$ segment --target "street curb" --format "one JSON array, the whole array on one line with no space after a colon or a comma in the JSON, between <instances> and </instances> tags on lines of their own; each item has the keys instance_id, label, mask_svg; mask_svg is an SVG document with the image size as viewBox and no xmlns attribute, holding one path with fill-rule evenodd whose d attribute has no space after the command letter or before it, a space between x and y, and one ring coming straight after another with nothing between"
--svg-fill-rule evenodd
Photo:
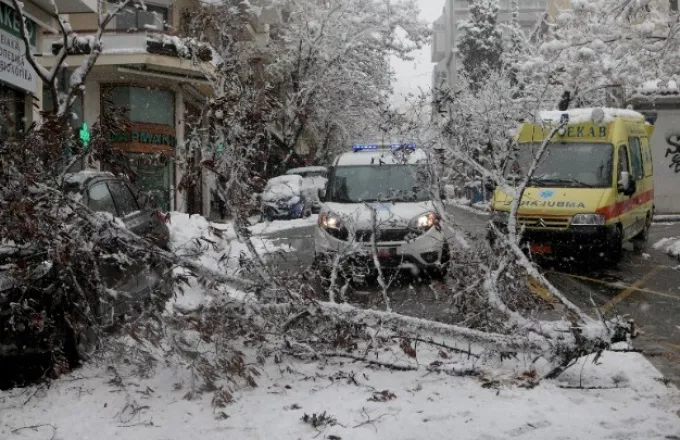
<instances>
[{"instance_id":1,"label":"street curb","mask_svg":"<svg viewBox=\"0 0 680 440\"><path fill-rule=\"evenodd\" d=\"M663 214L661 215L654 215L652 221L653 223L670 222L680 222L680 214Z\"/></svg>"}]
</instances>

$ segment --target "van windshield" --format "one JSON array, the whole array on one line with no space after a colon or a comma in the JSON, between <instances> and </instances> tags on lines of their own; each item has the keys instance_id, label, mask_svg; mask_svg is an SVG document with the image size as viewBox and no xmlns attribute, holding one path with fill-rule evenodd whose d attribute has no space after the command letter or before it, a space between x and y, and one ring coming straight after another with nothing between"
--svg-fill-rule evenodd
<instances>
[{"instance_id":1,"label":"van windshield","mask_svg":"<svg viewBox=\"0 0 680 440\"><path fill-rule=\"evenodd\" d=\"M612 183L613 161L613 145L604 143L596 143L554 142L549 144L529 182L529 186L540 187L566 187L599 188L611 187ZM540 143L521 143L510 155L506 165L504 174L506 178L512 181L524 178L540 146Z\"/></svg>"},{"instance_id":2,"label":"van windshield","mask_svg":"<svg viewBox=\"0 0 680 440\"><path fill-rule=\"evenodd\" d=\"M328 201L342 203L354 203L384 201L399 202L418 202L431 200L428 168L424 166L404 165L382 165L380 166L338 166L331 175L331 181L329 187Z\"/></svg>"}]
</instances>

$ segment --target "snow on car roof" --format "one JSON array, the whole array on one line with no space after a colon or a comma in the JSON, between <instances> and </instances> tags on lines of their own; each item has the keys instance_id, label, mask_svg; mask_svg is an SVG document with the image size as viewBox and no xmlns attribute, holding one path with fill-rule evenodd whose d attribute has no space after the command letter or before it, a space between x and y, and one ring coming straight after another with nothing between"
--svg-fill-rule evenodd
<instances>
[{"instance_id":1,"label":"snow on car roof","mask_svg":"<svg viewBox=\"0 0 680 440\"><path fill-rule=\"evenodd\" d=\"M581 108L579 109L573 109L565 111L540 111L540 120L546 122L559 122L564 114L569 114L569 123L574 124L586 123L593 121L593 112L594 108ZM612 122L615 118L634 119L644 120L644 116L640 113L634 110L615 108L600 108L604 114L604 122L607 123Z\"/></svg>"},{"instance_id":2,"label":"snow on car roof","mask_svg":"<svg viewBox=\"0 0 680 440\"><path fill-rule=\"evenodd\" d=\"M266 186L271 186L280 184L297 185L301 185L302 181L302 176L295 174L286 174L269 179Z\"/></svg>"},{"instance_id":3,"label":"snow on car roof","mask_svg":"<svg viewBox=\"0 0 680 440\"><path fill-rule=\"evenodd\" d=\"M76 185L81 185L85 184L89 179L100 177L116 177L110 172L95 170L84 170L79 172L71 173L67 174L64 179L66 183Z\"/></svg>"},{"instance_id":4,"label":"snow on car roof","mask_svg":"<svg viewBox=\"0 0 680 440\"><path fill-rule=\"evenodd\" d=\"M405 160L401 160L404 156L404 152L394 152L390 150L380 150L352 152L344 153L337 158L335 164L337 166L379 165L381 162L385 165L410 164L411 165L428 161L427 154L421 149L416 149L405 155Z\"/></svg>"},{"instance_id":5,"label":"snow on car roof","mask_svg":"<svg viewBox=\"0 0 680 440\"><path fill-rule=\"evenodd\" d=\"M288 175L303 173L310 172L326 172L328 168L321 166L311 166L307 167L302 167L289 169L286 173Z\"/></svg>"}]
</instances>

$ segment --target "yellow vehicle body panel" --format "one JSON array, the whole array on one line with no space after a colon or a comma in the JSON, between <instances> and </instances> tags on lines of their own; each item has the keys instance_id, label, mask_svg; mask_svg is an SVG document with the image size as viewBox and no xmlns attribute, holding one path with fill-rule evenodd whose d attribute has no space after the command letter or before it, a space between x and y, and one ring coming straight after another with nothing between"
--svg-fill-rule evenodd
<instances>
[{"instance_id":1,"label":"yellow vehicle body panel","mask_svg":"<svg viewBox=\"0 0 680 440\"><path fill-rule=\"evenodd\" d=\"M552 138L552 143L604 143L613 145L613 161L611 186L604 188L562 187L526 187L518 211L518 225L531 229L570 229L572 217L577 214L600 214L604 216L606 225L617 225L621 230L625 241L639 234L650 221L653 214L654 191L653 172L650 144L650 138L654 131L654 126L647 123L641 115L637 117L628 115L612 118L606 123L600 124L589 122L569 124ZM539 144L547 138L555 125L523 123L514 138L518 144ZM501 189L496 188L491 203L491 210L506 212L511 210L513 199ZM626 163L635 187L634 194L624 195L618 187L619 176Z\"/></svg>"}]
</instances>

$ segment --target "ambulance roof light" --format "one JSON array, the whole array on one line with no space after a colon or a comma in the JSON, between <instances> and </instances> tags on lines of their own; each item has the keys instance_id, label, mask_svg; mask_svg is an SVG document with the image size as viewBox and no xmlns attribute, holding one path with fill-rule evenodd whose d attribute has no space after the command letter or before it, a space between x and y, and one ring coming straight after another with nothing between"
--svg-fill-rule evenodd
<instances>
[{"instance_id":1,"label":"ambulance roof light","mask_svg":"<svg viewBox=\"0 0 680 440\"><path fill-rule=\"evenodd\" d=\"M391 144L353 144L352 148L354 152L370 151L387 150L409 150L413 151L417 148L415 143L403 143L405 144L397 143Z\"/></svg>"}]
</instances>

